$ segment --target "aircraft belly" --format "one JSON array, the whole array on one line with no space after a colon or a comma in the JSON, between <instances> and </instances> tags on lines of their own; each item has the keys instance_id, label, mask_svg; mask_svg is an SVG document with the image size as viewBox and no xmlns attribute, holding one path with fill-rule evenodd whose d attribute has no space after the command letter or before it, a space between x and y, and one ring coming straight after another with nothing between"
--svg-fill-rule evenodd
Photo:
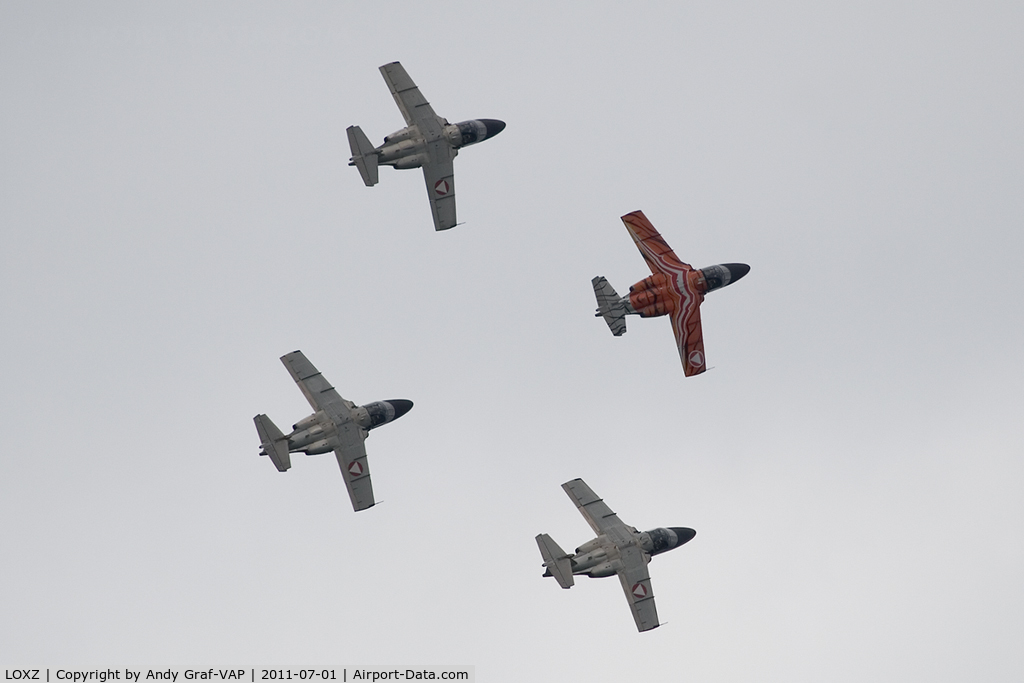
<instances>
[{"instance_id":1,"label":"aircraft belly","mask_svg":"<svg viewBox=\"0 0 1024 683\"><path fill-rule=\"evenodd\" d=\"M573 573L585 573L595 566L607 561L608 557L608 553L603 549L581 555L577 555L572 558L573 568Z\"/></svg>"},{"instance_id":2,"label":"aircraft belly","mask_svg":"<svg viewBox=\"0 0 1024 683\"><path fill-rule=\"evenodd\" d=\"M388 145L383 147L378 154L378 163L390 165L407 158L425 154L426 150L426 142L421 138L406 140L394 145Z\"/></svg>"}]
</instances>

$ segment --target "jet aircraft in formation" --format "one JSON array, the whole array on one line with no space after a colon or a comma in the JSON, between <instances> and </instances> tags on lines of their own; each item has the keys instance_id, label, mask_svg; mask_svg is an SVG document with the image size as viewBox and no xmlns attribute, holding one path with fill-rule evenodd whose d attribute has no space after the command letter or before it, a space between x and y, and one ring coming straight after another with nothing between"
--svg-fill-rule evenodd
<instances>
[{"instance_id":1,"label":"jet aircraft in formation","mask_svg":"<svg viewBox=\"0 0 1024 683\"><path fill-rule=\"evenodd\" d=\"M705 372L706 365L699 308L706 293L726 286L745 276L751 268L746 264L732 263L711 266L698 270L681 261L641 211L635 211L621 217L632 238L652 271L652 275L631 286L627 296L620 297L609 282L602 276L593 278L592 283L598 304L596 317L603 317L615 337L626 333L625 316L633 314L643 317L670 316L685 375L690 376Z\"/></svg>"},{"instance_id":2,"label":"jet aircraft in formation","mask_svg":"<svg viewBox=\"0 0 1024 683\"><path fill-rule=\"evenodd\" d=\"M450 124L447 119L437 116L434 111L400 63L396 61L379 68L406 122L406 127L386 136L381 146L374 147L359 126L350 126L347 131L352 154L349 164L357 167L365 184L370 187L378 183L378 165L390 165L397 169L422 168L436 231L450 229L457 224L456 215L453 159L461 148L495 136L505 128L505 122L493 119L477 119Z\"/></svg>"},{"instance_id":3,"label":"jet aircraft in formation","mask_svg":"<svg viewBox=\"0 0 1024 683\"><path fill-rule=\"evenodd\" d=\"M581 479L575 479L561 485L598 537L576 548L573 555L564 552L548 534L540 534L535 537L546 568L543 577L552 576L564 590L574 586L574 575L585 575L595 578L617 575L630 606L638 631L643 632L660 626L655 604L654 595L647 566L653 556L676 548L693 539L697 533L692 529L683 527L658 528L643 533L623 523L602 499Z\"/></svg>"},{"instance_id":4,"label":"jet aircraft in formation","mask_svg":"<svg viewBox=\"0 0 1024 683\"><path fill-rule=\"evenodd\" d=\"M280 358L315 412L294 424L292 433L286 435L264 414L255 416L254 421L262 446L260 454L268 456L281 473L291 468L290 453L297 452L313 455L334 451L347 487L354 510L359 511L375 505L364 442L370 430L391 422L407 413L414 406L411 401L403 399L390 399L359 406L341 397L333 387L300 351L295 351Z\"/></svg>"},{"instance_id":5,"label":"jet aircraft in formation","mask_svg":"<svg viewBox=\"0 0 1024 683\"><path fill-rule=\"evenodd\" d=\"M460 148L493 137L506 127L503 121L480 118L453 124L436 114L400 63L395 61L379 68L406 122L406 127L384 138L382 146L374 147L357 125L346 129L352 153L349 165L356 166L367 187L378 183L378 165L390 165L397 169L422 168L436 231L456 226L453 160ZM628 296L620 297L603 276L592 280L598 306L596 316L603 317L615 337L626 333L625 315L648 317L669 315L686 377L706 371L699 307L706 293L726 286L748 274L749 265L736 263L716 265L697 270L680 260L640 210L621 217L653 274L630 287ZM312 455L334 451L356 512L375 505L364 443L369 431L403 416L414 405L407 399L392 399L359 406L341 397L299 350L280 358L315 412L294 424L287 436L263 413L254 417L262 451L282 473L291 467L290 454L297 451ZM597 535L568 555L547 533L536 537L547 576L553 577L563 589L573 587L575 574L595 577L618 576L639 632L655 629L659 622L647 565L653 556L678 547L695 538L695 530L683 527L659 528L644 532L623 523L581 478L561 485Z\"/></svg>"}]
</instances>

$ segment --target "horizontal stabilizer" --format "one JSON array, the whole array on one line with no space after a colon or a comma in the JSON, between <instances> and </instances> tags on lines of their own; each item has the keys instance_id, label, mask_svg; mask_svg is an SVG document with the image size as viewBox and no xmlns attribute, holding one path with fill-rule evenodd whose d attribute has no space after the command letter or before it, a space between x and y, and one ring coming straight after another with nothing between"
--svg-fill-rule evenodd
<instances>
[{"instance_id":1,"label":"horizontal stabilizer","mask_svg":"<svg viewBox=\"0 0 1024 683\"><path fill-rule=\"evenodd\" d=\"M347 130L348 137L352 154L351 165L355 165L359 171L366 186L372 186L378 183L378 159L376 150L358 126L350 126Z\"/></svg>"},{"instance_id":2,"label":"horizontal stabilizer","mask_svg":"<svg viewBox=\"0 0 1024 683\"><path fill-rule=\"evenodd\" d=\"M595 317L603 317L614 336L620 336L626 332L626 325L625 320L626 308L624 303L612 286L603 276L594 277L592 281L598 307Z\"/></svg>"},{"instance_id":3,"label":"horizontal stabilizer","mask_svg":"<svg viewBox=\"0 0 1024 683\"><path fill-rule=\"evenodd\" d=\"M536 539L539 548L547 571L545 575L553 576L563 589L571 588L574 584L574 578L572 572L570 556L562 550L554 540L548 534L539 534Z\"/></svg>"},{"instance_id":4,"label":"horizontal stabilizer","mask_svg":"<svg viewBox=\"0 0 1024 683\"><path fill-rule=\"evenodd\" d=\"M254 416L254 421L261 443L262 448L261 455L268 455L276 467L280 472L284 472L291 468L289 449L287 440L279 429L265 414Z\"/></svg>"}]
</instances>

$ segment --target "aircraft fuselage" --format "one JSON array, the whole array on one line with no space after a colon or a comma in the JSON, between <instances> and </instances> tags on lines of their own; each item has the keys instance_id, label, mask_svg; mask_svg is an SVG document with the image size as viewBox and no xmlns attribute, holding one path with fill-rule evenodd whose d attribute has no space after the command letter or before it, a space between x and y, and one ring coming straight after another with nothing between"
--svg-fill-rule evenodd
<instances>
[{"instance_id":1,"label":"aircraft fuselage","mask_svg":"<svg viewBox=\"0 0 1024 683\"><path fill-rule=\"evenodd\" d=\"M417 168L430 161L427 152L427 141L417 125L412 125L401 129L385 137L383 144L374 150L380 165L388 165L398 169ZM442 135L453 150L452 157L456 156L460 148L480 142L496 135L504 129L505 125L502 121L490 119L475 119L452 124L443 121Z\"/></svg>"},{"instance_id":2,"label":"aircraft fuselage","mask_svg":"<svg viewBox=\"0 0 1024 683\"><path fill-rule=\"evenodd\" d=\"M592 578L597 578L615 575L621 568L618 558L620 542L603 534L579 546L570 560L573 575L586 575ZM633 542L649 555L654 556L679 547L694 538L696 533L693 529L678 527L658 528L644 532L633 531ZM546 571L544 576L551 576L550 572Z\"/></svg>"},{"instance_id":3,"label":"aircraft fuselage","mask_svg":"<svg viewBox=\"0 0 1024 683\"><path fill-rule=\"evenodd\" d=\"M285 436L289 452L303 452L309 455L322 454L333 450L338 446L337 433L337 425L320 410L306 417L294 424L292 433ZM411 401L404 399L391 399L386 401L378 401L352 408L351 420L364 430L368 431L393 421L408 412L413 405Z\"/></svg>"},{"instance_id":4,"label":"aircraft fuselage","mask_svg":"<svg viewBox=\"0 0 1024 683\"><path fill-rule=\"evenodd\" d=\"M750 271L747 264L731 263L710 266L702 269L693 269L676 275L674 282L672 276L664 273L656 273L630 286L628 296L622 298L628 302L625 313L639 315L643 317L654 317L671 314L675 309L677 300L689 291L695 291L702 301L705 294L711 291L722 288L740 279Z\"/></svg>"}]
</instances>

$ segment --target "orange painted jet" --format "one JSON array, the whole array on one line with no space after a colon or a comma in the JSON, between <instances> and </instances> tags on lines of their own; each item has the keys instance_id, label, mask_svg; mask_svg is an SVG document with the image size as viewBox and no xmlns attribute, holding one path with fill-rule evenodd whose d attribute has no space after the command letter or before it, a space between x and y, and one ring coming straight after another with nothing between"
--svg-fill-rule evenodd
<instances>
[{"instance_id":1,"label":"orange painted jet","mask_svg":"<svg viewBox=\"0 0 1024 683\"><path fill-rule=\"evenodd\" d=\"M631 286L628 296L620 297L604 277L595 277L592 281L598 305L596 317L603 317L614 335L619 336L626 332L625 316L633 314L645 317L670 316L685 375L689 376L704 373L706 366L699 307L707 292L724 287L741 278L749 272L749 265L733 263L710 266L699 270L681 261L641 211L635 211L622 216L622 220L652 272L651 276Z\"/></svg>"}]
</instances>

